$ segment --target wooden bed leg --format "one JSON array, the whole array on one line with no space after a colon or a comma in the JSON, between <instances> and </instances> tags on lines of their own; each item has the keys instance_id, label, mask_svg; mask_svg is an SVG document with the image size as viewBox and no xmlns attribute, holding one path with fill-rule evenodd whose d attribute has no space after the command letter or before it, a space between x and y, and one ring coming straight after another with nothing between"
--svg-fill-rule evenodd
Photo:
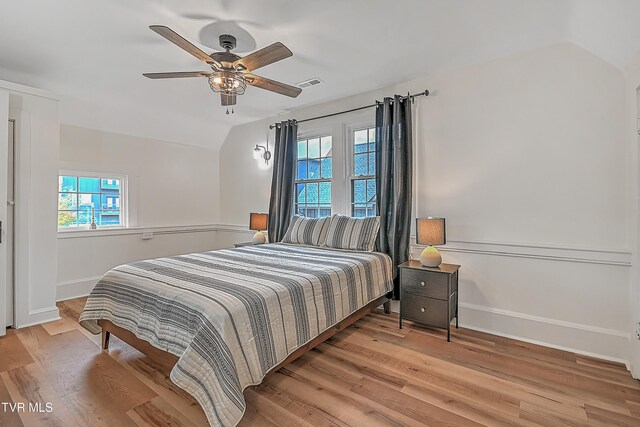
<instances>
[{"instance_id":1,"label":"wooden bed leg","mask_svg":"<svg viewBox=\"0 0 640 427\"><path fill-rule=\"evenodd\" d=\"M102 331L102 348L106 351L109 347L110 332L103 328Z\"/></svg>"},{"instance_id":2,"label":"wooden bed leg","mask_svg":"<svg viewBox=\"0 0 640 427\"><path fill-rule=\"evenodd\" d=\"M391 312L391 302L392 301L388 300L387 301L383 303L383 307L385 315L386 314L390 314Z\"/></svg>"}]
</instances>

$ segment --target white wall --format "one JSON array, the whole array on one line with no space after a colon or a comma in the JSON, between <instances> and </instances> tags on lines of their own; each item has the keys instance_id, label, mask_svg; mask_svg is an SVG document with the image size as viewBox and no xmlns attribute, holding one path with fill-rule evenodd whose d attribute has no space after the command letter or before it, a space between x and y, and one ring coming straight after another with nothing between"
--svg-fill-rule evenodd
<instances>
[{"instance_id":1,"label":"white wall","mask_svg":"<svg viewBox=\"0 0 640 427\"><path fill-rule=\"evenodd\" d=\"M214 224L218 222L219 193L218 152L214 150L64 125L61 128L60 150L58 168L65 170L113 173L128 176L129 219L132 229L124 231L110 230L95 232L66 232L58 234L58 287L57 296L59 300L86 294L93 286L99 276L116 265L142 259L215 249L221 247L216 241ZM141 234L146 230L155 231L154 239L143 241Z\"/></svg>"},{"instance_id":2,"label":"white wall","mask_svg":"<svg viewBox=\"0 0 640 427\"><path fill-rule=\"evenodd\" d=\"M416 99L415 114L416 171L415 208L417 215L446 216L448 244L443 247L445 261L461 263L461 323L466 326L623 361L629 361L630 310L628 306L631 249L631 167L624 73L620 70L573 44L559 44L399 85L292 112L289 116L299 119L365 105L395 93L431 91L430 97ZM221 150L221 223L242 224L250 211L267 211L271 171L258 170L250 154L252 145L265 139L266 126L275 120L267 120L233 128ZM334 119L344 123L362 119L347 115ZM327 120L304 124L308 126L327 126Z\"/></svg>"}]
</instances>

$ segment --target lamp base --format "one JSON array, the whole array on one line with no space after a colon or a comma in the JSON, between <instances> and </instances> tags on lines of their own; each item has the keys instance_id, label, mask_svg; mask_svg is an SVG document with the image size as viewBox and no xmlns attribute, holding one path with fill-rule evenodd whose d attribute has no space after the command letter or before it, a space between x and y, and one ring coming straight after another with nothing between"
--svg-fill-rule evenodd
<instances>
[{"instance_id":1,"label":"lamp base","mask_svg":"<svg viewBox=\"0 0 640 427\"><path fill-rule=\"evenodd\" d=\"M266 243L266 238L264 234L260 231L257 231L254 235L252 239L252 243L256 245Z\"/></svg>"},{"instance_id":2,"label":"lamp base","mask_svg":"<svg viewBox=\"0 0 640 427\"><path fill-rule=\"evenodd\" d=\"M436 248L432 246L427 246L422 252L419 259L422 265L428 267L438 267L442 262L442 258L440 254Z\"/></svg>"}]
</instances>

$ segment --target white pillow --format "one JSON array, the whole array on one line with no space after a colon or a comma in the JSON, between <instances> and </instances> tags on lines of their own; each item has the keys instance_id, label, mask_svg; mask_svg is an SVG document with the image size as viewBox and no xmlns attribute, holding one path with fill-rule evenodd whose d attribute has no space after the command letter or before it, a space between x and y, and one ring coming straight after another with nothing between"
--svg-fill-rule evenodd
<instances>
[{"instance_id":1,"label":"white pillow","mask_svg":"<svg viewBox=\"0 0 640 427\"><path fill-rule=\"evenodd\" d=\"M357 250L370 252L374 250L377 236L380 225L380 217L355 218L341 215L334 215L331 219L331 223L326 238L326 246L331 248Z\"/></svg>"},{"instance_id":2,"label":"white pillow","mask_svg":"<svg viewBox=\"0 0 640 427\"><path fill-rule=\"evenodd\" d=\"M330 217L320 218L308 218L295 215L292 219L286 233L282 240L282 243L287 243L309 245L319 246L324 245L331 218Z\"/></svg>"}]
</instances>

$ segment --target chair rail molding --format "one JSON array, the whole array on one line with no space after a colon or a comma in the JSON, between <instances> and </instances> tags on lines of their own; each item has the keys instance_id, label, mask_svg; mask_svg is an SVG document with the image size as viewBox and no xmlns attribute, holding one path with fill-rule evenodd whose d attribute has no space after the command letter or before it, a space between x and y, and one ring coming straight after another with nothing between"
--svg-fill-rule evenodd
<instances>
[{"instance_id":1,"label":"chair rail molding","mask_svg":"<svg viewBox=\"0 0 640 427\"><path fill-rule=\"evenodd\" d=\"M630 267L632 263L632 254L630 250L624 249L613 249L609 248L601 249L584 247L553 245L552 244L499 242L485 241L457 240L452 239L447 241L447 245L439 246L438 250L442 252L454 252L507 257L514 257L571 262L611 265L625 267ZM412 236L411 252L415 253L420 251L426 246L415 244L415 236Z\"/></svg>"}]
</instances>

